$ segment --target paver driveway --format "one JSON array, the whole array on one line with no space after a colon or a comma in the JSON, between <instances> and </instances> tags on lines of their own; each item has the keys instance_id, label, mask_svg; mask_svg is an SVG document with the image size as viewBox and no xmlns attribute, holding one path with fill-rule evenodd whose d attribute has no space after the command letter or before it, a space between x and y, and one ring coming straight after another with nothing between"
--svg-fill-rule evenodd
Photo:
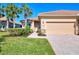
<instances>
[{"instance_id":1,"label":"paver driveway","mask_svg":"<svg viewBox=\"0 0 79 59\"><path fill-rule=\"evenodd\" d=\"M48 35L47 37L50 43L54 50L57 55L79 55L79 36L73 35Z\"/></svg>"}]
</instances>

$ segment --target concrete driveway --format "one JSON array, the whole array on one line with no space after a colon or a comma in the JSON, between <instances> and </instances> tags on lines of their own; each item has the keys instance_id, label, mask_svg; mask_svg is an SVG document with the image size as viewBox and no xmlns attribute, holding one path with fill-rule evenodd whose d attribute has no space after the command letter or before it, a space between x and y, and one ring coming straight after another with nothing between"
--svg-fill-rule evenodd
<instances>
[{"instance_id":1,"label":"concrete driveway","mask_svg":"<svg viewBox=\"0 0 79 59\"><path fill-rule=\"evenodd\" d=\"M73 35L48 35L47 37L49 42L50 42L51 45L57 55L79 55L79 36Z\"/></svg>"}]
</instances>

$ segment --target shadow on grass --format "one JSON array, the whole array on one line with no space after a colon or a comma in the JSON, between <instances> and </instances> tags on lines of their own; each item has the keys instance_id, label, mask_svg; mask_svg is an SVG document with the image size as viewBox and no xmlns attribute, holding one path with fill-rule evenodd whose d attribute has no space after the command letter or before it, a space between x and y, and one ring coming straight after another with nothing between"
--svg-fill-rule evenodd
<instances>
[{"instance_id":1,"label":"shadow on grass","mask_svg":"<svg viewBox=\"0 0 79 59\"><path fill-rule=\"evenodd\" d=\"M2 51L1 46L5 40L5 38L4 37L0 37L0 53Z\"/></svg>"},{"instance_id":2,"label":"shadow on grass","mask_svg":"<svg viewBox=\"0 0 79 59\"><path fill-rule=\"evenodd\" d=\"M3 35L3 37L27 37L31 34L27 35L13 35L7 34L9 35Z\"/></svg>"}]
</instances>

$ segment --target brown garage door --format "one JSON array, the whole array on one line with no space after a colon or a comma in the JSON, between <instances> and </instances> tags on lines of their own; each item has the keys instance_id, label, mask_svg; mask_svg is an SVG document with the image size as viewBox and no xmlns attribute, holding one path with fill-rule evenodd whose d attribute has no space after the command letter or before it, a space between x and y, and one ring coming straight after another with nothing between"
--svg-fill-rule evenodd
<instances>
[{"instance_id":1,"label":"brown garage door","mask_svg":"<svg viewBox=\"0 0 79 59\"><path fill-rule=\"evenodd\" d=\"M70 23L66 22L68 23L62 23L64 22L60 23L56 23L52 22L54 23L50 22L52 23L49 22L47 23L46 24L46 33L49 34L54 34L58 35L67 34L74 34L74 23Z\"/></svg>"}]
</instances>

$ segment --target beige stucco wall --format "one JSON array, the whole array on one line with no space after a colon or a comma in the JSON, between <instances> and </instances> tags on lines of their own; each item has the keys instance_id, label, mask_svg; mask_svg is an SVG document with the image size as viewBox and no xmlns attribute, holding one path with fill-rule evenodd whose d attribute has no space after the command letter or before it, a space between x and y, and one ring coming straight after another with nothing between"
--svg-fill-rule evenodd
<instances>
[{"instance_id":1,"label":"beige stucco wall","mask_svg":"<svg viewBox=\"0 0 79 59\"><path fill-rule=\"evenodd\" d=\"M35 33L38 29L39 25L40 25L38 21L36 22L37 21L32 21L31 26L31 28ZM36 23L37 23L37 24L36 25Z\"/></svg>"},{"instance_id":2,"label":"beige stucco wall","mask_svg":"<svg viewBox=\"0 0 79 59\"><path fill-rule=\"evenodd\" d=\"M34 31L35 30L34 25L34 21L32 21L31 25L31 29Z\"/></svg>"}]
</instances>

